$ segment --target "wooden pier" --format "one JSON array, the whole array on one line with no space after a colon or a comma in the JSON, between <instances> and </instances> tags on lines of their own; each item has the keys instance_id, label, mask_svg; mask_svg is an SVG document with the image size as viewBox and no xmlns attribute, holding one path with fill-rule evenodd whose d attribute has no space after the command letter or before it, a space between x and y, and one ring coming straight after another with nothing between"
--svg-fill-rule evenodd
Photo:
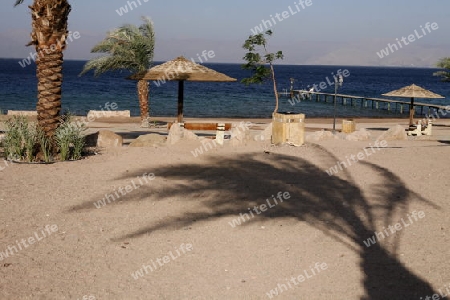
<instances>
[{"instance_id":1,"label":"wooden pier","mask_svg":"<svg viewBox=\"0 0 450 300\"><path fill-rule=\"evenodd\" d=\"M336 101L339 105L374 109L379 110L386 110L390 112L402 114L409 111L410 107L410 102L378 98L371 98L360 96L356 96L341 94L336 94ZM289 95L291 104L295 105L295 104L306 100L333 104L334 100L335 94L318 92L310 92L306 90L292 90ZM426 103L414 102L414 106L416 113L420 113L420 115L428 115L432 114L432 109L437 110L445 110L446 106L437 105Z\"/></svg>"}]
</instances>

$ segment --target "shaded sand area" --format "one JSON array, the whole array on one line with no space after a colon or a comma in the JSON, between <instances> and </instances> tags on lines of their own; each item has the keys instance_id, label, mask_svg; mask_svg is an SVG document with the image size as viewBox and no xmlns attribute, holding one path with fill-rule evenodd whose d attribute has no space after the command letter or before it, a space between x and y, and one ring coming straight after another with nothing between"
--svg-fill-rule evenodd
<instances>
[{"instance_id":1,"label":"shaded sand area","mask_svg":"<svg viewBox=\"0 0 450 300\"><path fill-rule=\"evenodd\" d=\"M388 142L382 149L373 148L376 138L384 131L397 124L407 127L407 120L381 119L357 119L357 129L366 128L371 134L370 140L353 142L340 139L331 139L307 143L301 147L282 146L274 147L268 142L246 141L238 147L225 144L196 157L190 152L202 145L198 140L182 141L174 145L143 148L127 147L103 152L80 161L41 165L10 164L0 172L0 253L10 253L0 259L0 299L337 299L423 299L434 294L450 294L450 272L449 257L450 233L449 206L450 120L436 120L432 135ZM110 129L124 136L126 145L139 135L147 133L168 134L164 127L140 129L137 121L124 120L89 123L90 131ZM365 152L364 158L330 176L326 171L359 152ZM307 133L332 127L332 120L307 118ZM250 129L255 133L262 130L271 120L245 120L257 124Z\"/></svg>"}]
</instances>

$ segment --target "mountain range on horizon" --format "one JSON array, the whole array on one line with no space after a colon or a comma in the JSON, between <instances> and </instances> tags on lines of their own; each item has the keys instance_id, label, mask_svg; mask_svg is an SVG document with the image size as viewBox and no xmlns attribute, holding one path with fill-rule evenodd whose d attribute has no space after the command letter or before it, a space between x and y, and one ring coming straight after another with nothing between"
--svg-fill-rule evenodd
<instances>
[{"instance_id":1,"label":"mountain range on horizon","mask_svg":"<svg viewBox=\"0 0 450 300\"><path fill-rule=\"evenodd\" d=\"M295 65L331 65L354 66L379 66L424 67L435 67L436 62L441 58L450 56L450 44L435 45L416 42L402 48L396 48L392 46L396 41L381 39L375 40L360 40L348 42L340 41L310 41L294 40L284 44L270 44L269 47L275 51L282 50L285 56L285 60L276 63ZM243 63L242 58L246 52L241 46L243 42L235 40L228 40L214 41L203 39L156 39L155 61L167 61L179 56L184 56L197 62L226 63ZM34 47L25 47L29 40L29 32L22 30L10 32L0 32L0 38L2 42L0 46L0 57L9 58L26 59L34 51ZM69 60L88 60L96 55L90 53L90 49L104 37L103 35L80 32L80 39L71 41L65 53L65 58ZM214 57L205 61L198 58L204 50L209 51L214 51Z\"/></svg>"}]
</instances>

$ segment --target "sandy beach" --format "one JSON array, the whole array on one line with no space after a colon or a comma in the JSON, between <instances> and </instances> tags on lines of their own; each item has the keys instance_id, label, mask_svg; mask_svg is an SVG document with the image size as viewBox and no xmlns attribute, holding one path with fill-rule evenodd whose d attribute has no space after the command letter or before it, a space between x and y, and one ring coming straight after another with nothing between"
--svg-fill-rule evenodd
<instances>
[{"instance_id":1,"label":"sandy beach","mask_svg":"<svg viewBox=\"0 0 450 300\"><path fill-rule=\"evenodd\" d=\"M102 151L79 161L40 165L13 164L2 161L0 175L0 299L299 299L374 299L432 299L444 299L450 292L449 242L450 238L449 201L450 197L449 172L450 119L435 120L432 135L389 141L383 146L376 142L379 135L396 125L407 127L408 119L356 119L357 129L366 129L371 134L369 139L362 141L335 139L308 141L301 147L271 146L270 141L245 140L239 147L226 143L196 156L192 152L203 144L198 140L183 140L175 144L152 147L128 147L129 143L140 135L153 133L167 135L165 123L174 118L155 118L156 127L140 129L138 119L101 119L89 124L89 133L108 128L124 137L124 147ZM199 121L251 122L250 135L257 135L270 123L269 119L236 120L222 119L203 119ZM307 119L306 133L332 129L332 119ZM187 122L200 120L186 118Z\"/></svg>"}]
</instances>

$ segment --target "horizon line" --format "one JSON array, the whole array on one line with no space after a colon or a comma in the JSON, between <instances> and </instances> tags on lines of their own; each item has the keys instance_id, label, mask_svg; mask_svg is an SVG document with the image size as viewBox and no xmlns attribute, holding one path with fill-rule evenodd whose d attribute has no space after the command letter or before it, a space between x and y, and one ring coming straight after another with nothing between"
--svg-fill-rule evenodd
<instances>
[{"instance_id":1,"label":"horizon line","mask_svg":"<svg viewBox=\"0 0 450 300\"><path fill-rule=\"evenodd\" d=\"M353 65L331 64L305 64L279 63L278 66L313 66L336 67L362 67L385 68L413 68L432 69L441 70L441 68L430 66L414 66L392 65ZM203 65L226 64L233 65L242 65L245 63L233 62L206 62L204 63L197 63ZM64 59L64 61L88 62L91 59ZM0 59L5 60L20 60L24 58L10 57L0 57ZM155 60L154 63L156 64L165 63L171 60Z\"/></svg>"}]
</instances>

